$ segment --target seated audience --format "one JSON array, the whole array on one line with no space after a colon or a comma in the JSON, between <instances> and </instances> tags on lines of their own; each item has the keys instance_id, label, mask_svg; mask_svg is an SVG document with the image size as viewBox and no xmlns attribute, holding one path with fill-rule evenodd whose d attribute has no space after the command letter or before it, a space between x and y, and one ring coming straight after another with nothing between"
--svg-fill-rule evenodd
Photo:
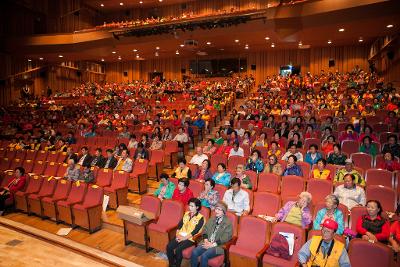
<instances>
[{"instance_id":1,"label":"seated audience","mask_svg":"<svg viewBox=\"0 0 400 267\"><path fill-rule=\"evenodd\" d=\"M195 245L195 240L194 242L193 237L201 231L204 225L205 221L204 216L200 213L201 207L201 201L195 198L191 198L188 202L189 210L183 216L178 225L178 228L176 232L176 237L169 241L167 248L167 255L169 263L169 266L180 266L183 258L182 252L187 248Z\"/></svg>"},{"instance_id":2,"label":"seated audience","mask_svg":"<svg viewBox=\"0 0 400 267\"><path fill-rule=\"evenodd\" d=\"M375 200L369 200L366 205L367 207L367 214L364 215L358 218L357 225L356 229L357 229L358 236L365 240L372 242L387 242L389 238L390 234L390 225L388 221L382 217L382 207L379 201Z\"/></svg>"},{"instance_id":3,"label":"seated audience","mask_svg":"<svg viewBox=\"0 0 400 267\"><path fill-rule=\"evenodd\" d=\"M82 181L86 183L91 183L94 179L94 174L92 170L90 165L84 165L83 164L82 169L80 172L78 180Z\"/></svg>"},{"instance_id":4,"label":"seated audience","mask_svg":"<svg viewBox=\"0 0 400 267\"><path fill-rule=\"evenodd\" d=\"M196 153L191 159L189 163L192 164L198 164L196 165L201 166L204 160L208 159L208 157L207 155L203 153L203 149L201 147L197 147L196 149Z\"/></svg>"},{"instance_id":5,"label":"seated audience","mask_svg":"<svg viewBox=\"0 0 400 267\"><path fill-rule=\"evenodd\" d=\"M149 153L145 146L144 147L143 143L139 143L135 152L133 159L135 160L142 159L149 160Z\"/></svg>"},{"instance_id":6,"label":"seated audience","mask_svg":"<svg viewBox=\"0 0 400 267\"><path fill-rule=\"evenodd\" d=\"M320 209L317 213L316 217L313 223L313 229L316 230L320 230L321 226L324 222L324 221L329 219L334 221L338 224L338 228L336 232L338 235L342 235L344 231L344 219L342 211L338 208L339 204L339 200L337 196L333 194L332 195L328 195L325 199L325 208Z\"/></svg>"},{"instance_id":7,"label":"seated audience","mask_svg":"<svg viewBox=\"0 0 400 267\"><path fill-rule=\"evenodd\" d=\"M325 159L322 158L317 161L316 168L313 169L312 174L312 178L315 179L332 180L331 170L330 172L330 170L326 168L327 163Z\"/></svg>"},{"instance_id":8,"label":"seated audience","mask_svg":"<svg viewBox=\"0 0 400 267\"><path fill-rule=\"evenodd\" d=\"M277 175L280 176L283 174L283 170L281 165L278 161L278 159L276 155L269 155L268 158L268 162L265 167L264 170L264 172L268 173L272 173Z\"/></svg>"},{"instance_id":9,"label":"seated audience","mask_svg":"<svg viewBox=\"0 0 400 267\"><path fill-rule=\"evenodd\" d=\"M306 154L305 158L305 162L309 163L311 167L315 164L316 164L318 160L322 158L322 154L319 152L318 151L318 146L314 144L312 144L309 146L309 150Z\"/></svg>"},{"instance_id":10,"label":"seated audience","mask_svg":"<svg viewBox=\"0 0 400 267\"><path fill-rule=\"evenodd\" d=\"M206 159L207 160L204 160L202 164L196 171L193 177L193 178L198 180L199 181L203 182L207 180L212 178L213 175L212 174L210 169L211 165L211 164L210 160Z\"/></svg>"},{"instance_id":11,"label":"seated audience","mask_svg":"<svg viewBox=\"0 0 400 267\"><path fill-rule=\"evenodd\" d=\"M365 181L362 177L360 173L356 170L354 168L354 164L352 160L353 159L348 159L344 162L346 163L345 167L338 170L335 176L335 182L343 182L345 175L350 174L352 174L355 178L355 183L361 186L365 186Z\"/></svg>"},{"instance_id":12,"label":"seated audience","mask_svg":"<svg viewBox=\"0 0 400 267\"><path fill-rule=\"evenodd\" d=\"M223 202L227 205L228 209L228 211L230 211L234 213L238 216L246 215L250 212L250 208L249 204L250 202L248 193L245 190L241 189L241 180L237 178L233 178L231 181L231 188L226 191L223 198Z\"/></svg>"},{"instance_id":13,"label":"seated audience","mask_svg":"<svg viewBox=\"0 0 400 267\"><path fill-rule=\"evenodd\" d=\"M370 155L373 157L375 157L377 154L378 153L376 145L372 143L372 139L370 136L366 136L362 139L362 143L359 149L359 151Z\"/></svg>"},{"instance_id":14,"label":"seated audience","mask_svg":"<svg viewBox=\"0 0 400 267\"><path fill-rule=\"evenodd\" d=\"M233 143L233 147L231 149L230 147L228 158L230 158L232 156L239 156L244 157L244 152L243 148L240 147L238 142L234 142L236 143Z\"/></svg>"},{"instance_id":15,"label":"seated audience","mask_svg":"<svg viewBox=\"0 0 400 267\"><path fill-rule=\"evenodd\" d=\"M270 145L270 148L267 153L268 156L273 155L277 156L275 157L280 157L280 156L282 152L279 148L279 146L278 142L274 141L272 141Z\"/></svg>"},{"instance_id":16,"label":"seated audience","mask_svg":"<svg viewBox=\"0 0 400 267\"><path fill-rule=\"evenodd\" d=\"M396 254L397 253L400 251L400 221L398 220L397 220L393 222L390 228L390 229L389 243Z\"/></svg>"},{"instance_id":17,"label":"seated audience","mask_svg":"<svg viewBox=\"0 0 400 267\"><path fill-rule=\"evenodd\" d=\"M92 158L90 154L89 155L89 151L88 147L85 146L81 148L81 154L79 158L78 159L77 164L82 166L86 164L86 165L88 164L90 165Z\"/></svg>"},{"instance_id":18,"label":"seated audience","mask_svg":"<svg viewBox=\"0 0 400 267\"><path fill-rule=\"evenodd\" d=\"M160 176L160 184L158 188L154 193L154 195L160 199L161 201L165 199L171 199L173 195L175 189L175 185L173 182L169 181L169 177L168 174L164 173L163 172Z\"/></svg>"},{"instance_id":19,"label":"seated audience","mask_svg":"<svg viewBox=\"0 0 400 267\"><path fill-rule=\"evenodd\" d=\"M288 147L292 147L290 146L295 145L297 149L298 147L300 150L303 146L303 144L301 140L300 139L300 134L296 132L295 134L294 132L292 139L289 141L288 146Z\"/></svg>"},{"instance_id":20,"label":"seated audience","mask_svg":"<svg viewBox=\"0 0 400 267\"><path fill-rule=\"evenodd\" d=\"M22 167L17 167L14 172L14 176L5 186L1 187L0 188L0 217L4 212L7 206L12 206L14 203L14 194L18 191L23 190L25 187L27 178L25 174L25 169Z\"/></svg>"},{"instance_id":21,"label":"seated audience","mask_svg":"<svg viewBox=\"0 0 400 267\"><path fill-rule=\"evenodd\" d=\"M380 163L377 167L381 169L384 169L392 172L400 170L400 163L395 159L393 154L390 152L386 152L384 155L384 161Z\"/></svg>"},{"instance_id":22,"label":"seated audience","mask_svg":"<svg viewBox=\"0 0 400 267\"><path fill-rule=\"evenodd\" d=\"M103 168L105 164L105 159L102 154L102 149L100 148L96 148L94 157L92 159L90 166L95 166L101 168Z\"/></svg>"},{"instance_id":23,"label":"seated audience","mask_svg":"<svg viewBox=\"0 0 400 267\"><path fill-rule=\"evenodd\" d=\"M284 171L283 172L282 176L294 175L302 177L303 175L302 167L296 164L297 160L297 159L295 155L290 155L288 158L287 165Z\"/></svg>"},{"instance_id":24,"label":"seated audience","mask_svg":"<svg viewBox=\"0 0 400 267\"><path fill-rule=\"evenodd\" d=\"M69 159L68 161L68 165L66 171L65 175L64 173L64 178L70 181L75 181L79 180L80 172L80 171L77 167L73 159Z\"/></svg>"},{"instance_id":25,"label":"seated audience","mask_svg":"<svg viewBox=\"0 0 400 267\"><path fill-rule=\"evenodd\" d=\"M121 156L118 161L115 168L113 169L116 171L124 171L129 173L131 172L133 167L133 163L132 159L129 158L129 151L125 149L121 151Z\"/></svg>"},{"instance_id":26,"label":"seated audience","mask_svg":"<svg viewBox=\"0 0 400 267\"><path fill-rule=\"evenodd\" d=\"M217 130L215 134L214 140L213 138L215 144L219 146L223 144L224 140L219 130Z\"/></svg>"},{"instance_id":27,"label":"seated audience","mask_svg":"<svg viewBox=\"0 0 400 267\"><path fill-rule=\"evenodd\" d=\"M215 216L211 217L207 222L203 230L202 236L202 240L198 244L196 248L192 251L191 260L191 266L195 266L197 267L200 262L200 267L204 267L209 266L208 263L209 260L219 255L224 255L223 245L227 243L232 238L233 234L233 227L230 219L226 216L227 208L226 204L222 202L218 202L215 207Z\"/></svg>"},{"instance_id":28,"label":"seated audience","mask_svg":"<svg viewBox=\"0 0 400 267\"><path fill-rule=\"evenodd\" d=\"M210 156L215 153L217 149L214 145L215 143L213 139L209 139L207 142L207 144L203 149L203 153L209 156Z\"/></svg>"},{"instance_id":29,"label":"seated audience","mask_svg":"<svg viewBox=\"0 0 400 267\"><path fill-rule=\"evenodd\" d=\"M212 210L214 210L215 206L218 202L220 199L218 191L214 190L215 184L214 180L210 179L205 180L204 189L200 194L198 198L201 201L202 205Z\"/></svg>"},{"instance_id":30,"label":"seated audience","mask_svg":"<svg viewBox=\"0 0 400 267\"><path fill-rule=\"evenodd\" d=\"M241 187L244 188L248 189L252 189L252 184L250 179L248 175L246 175L244 168L245 167L241 164L238 164L236 168L236 173L234 177L240 179L241 183Z\"/></svg>"},{"instance_id":31,"label":"seated audience","mask_svg":"<svg viewBox=\"0 0 400 267\"><path fill-rule=\"evenodd\" d=\"M178 142L179 147L183 147L185 143L187 143L189 142L189 138L187 134L184 132L184 128L183 127L179 127L178 132L173 139L173 140Z\"/></svg>"},{"instance_id":32,"label":"seated audience","mask_svg":"<svg viewBox=\"0 0 400 267\"><path fill-rule=\"evenodd\" d=\"M180 158L178 161L178 166L174 172L171 176L171 177L179 179L186 178L192 178L192 175L191 170L186 164L186 159L184 158Z\"/></svg>"},{"instance_id":33,"label":"seated audience","mask_svg":"<svg viewBox=\"0 0 400 267\"><path fill-rule=\"evenodd\" d=\"M327 137L327 138L323 143L321 150L327 155L328 155L334 151L335 137L332 135L331 135Z\"/></svg>"},{"instance_id":34,"label":"seated audience","mask_svg":"<svg viewBox=\"0 0 400 267\"><path fill-rule=\"evenodd\" d=\"M298 260L302 267L311 266L330 266L351 267L350 259L347 253L345 244L342 243L334 238L334 234L338 231L338 223L330 219L326 219L321 226L322 227L321 236L315 235L302 246L298 253Z\"/></svg>"},{"instance_id":35,"label":"seated audience","mask_svg":"<svg viewBox=\"0 0 400 267\"><path fill-rule=\"evenodd\" d=\"M118 161L117 160L114 156L114 153L112 149L107 149L106 151L107 157L105 159L105 163L103 167L105 169L114 169L117 165Z\"/></svg>"},{"instance_id":36,"label":"seated audience","mask_svg":"<svg viewBox=\"0 0 400 267\"><path fill-rule=\"evenodd\" d=\"M344 141L348 141L346 140L352 141L356 141L358 140L358 136L357 132L355 132L354 126L351 124L349 124L346 126L346 130L341 134L339 138L339 142L342 143Z\"/></svg>"},{"instance_id":37,"label":"seated audience","mask_svg":"<svg viewBox=\"0 0 400 267\"><path fill-rule=\"evenodd\" d=\"M250 170L255 172L258 173L262 172L264 168L264 164L261 158L261 154L258 150L254 150L251 155L251 156L248 160L246 166L246 170Z\"/></svg>"},{"instance_id":38,"label":"seated audience","mask_svg":"<svg viewBox=\"0 0 400 267\"><path fill-rule=\"evenodd\" d=\"M78 161L78 157L77 154L74 153L73 148L74 147L69 146L67 149L66 153L66 157L64 158L63 163L68 163L69 158L70 159L72 159L76 162Z\"/></svg>"},{"instance_id":39,"label":"seated audience","mask_svg":"<svg viewBox=\"0 0 400 267\"><path fill-rule=\"evenodd\" d=\"M223 163L219 163L217 166L217 171L212 177L216 184L219 184L229 187L231 179L231 175L230 173L226 171L226 165Z\"/></svg>"},{"instance_id":40,"label":"seated audience","mask_svg":"<svg viewBox=\"0 0 400 267\"><path fill-rule=\"evenodd\" d=\"M185 178L183 178L178 181L178 185L175 189L172 196L172 199L175 200L182 202L185 205L187 205L190 199L194 197L192 192L189 187L188 189L190 183L189 179Z\"/></svg>"},{"instance_id":41,"label":"seated audience","mask_svg":"<svg viewBox=\"0 0 400 267\"><path fill-rule=\"evenodd\" d=\"M155 135L153 139L149 149L152 150L161 150L163 146L163 143L161 139L161 135L160 134L156 134L158 135Z\"/></svg>"},{"instance_id":42,"label":"seated audience","mask_svg":"<svg viewBox=\"0 0 400 267\"><path fill-rule=\"evenodd\" d=\"M257 149L257 147L263 147L268 148L268 142L266 136L266 134L265 133L261 133L258 138L254 141L251 147L254 149Z\"/></svg>"},{"instance_id":43,"label":"seated audience","mask_svg":"<svg viewBox=\"0 0 400 267\"><path fill-rule=\"evenodd\" d=\"M390 152L396 157L400 157L400 144L398 144L397 135L396 135L392 134L394 135L389 135L387 139L388 141L388 143L384 144L383 148L382 149L382 153L385 154L386 152Z\"/></svg>"},{"instance_id":44,"label":"seated audience","mask_svg":"<svg viewBox=\"0 0 400 267\"><path fill-rule=\"evenodd\" d=\"M298 152L297 149L296 145L291 145L290 147L289 145L288 151L283 155L282 160L287 161L288 161L289 156L294 155L298 161L303 161L303 157L302 153Z\"/></svg>"},{"instance_id":45,"label":"seated audience","mask_svg":"<svg viewBox=\"0 0 400 267\"><path fill-rule=\"evenodd\" d=\"M305 229L308 227L311 222L312 218L309 206L311 202L312 198L311 194L307 192L303 192L299 194L297 201L288 201L279 211L275 216L275 221L286 222L296 225L300 226Z\"/></svg>"},{"instance_id":46,"label":"seated audience","mask_svg":"<svg viewBox=\"0 0 400 267\"><path fill-rule=\"evenodd\" d=\"M130 149L136 149L138 145L138 140L137 142L136 136L135 134L131 134L129 138L129 140L127 148Z\"/></svg>"},{"instance_id":47,"label":"seated audience","mask_svg":"<svg viewBox=\"0 0 400 267\"><path fill-rule=\"evenodd\" d=\"M328 155L327 162L329 164L338 165L342 165L342 166L346 164L345 161L346 163L347 156L341 152L341 146L338 144L334 144L333 147L333 152Z\"/></svg>"},{"instance_id":48,"label":"seated audience","mask_svg":"<svg viewBox=\"0 0 400 267\"><path fill-rule=\"evenodd\" d=\"M339 203L345 205L350 211L353 207L358 206L365 206L366 202L366 198L364 189L358 186L357 187L356 181L355 183L356 177L352 174L346 174L343 179L344 183L336 187L334 194L339 198Z\"/></svg>"}]
</instances>

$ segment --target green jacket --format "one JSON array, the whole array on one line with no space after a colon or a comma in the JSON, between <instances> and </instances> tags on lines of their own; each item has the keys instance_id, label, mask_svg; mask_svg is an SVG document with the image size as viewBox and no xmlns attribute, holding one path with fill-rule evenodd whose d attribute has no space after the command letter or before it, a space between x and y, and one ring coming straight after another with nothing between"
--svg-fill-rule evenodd
<instances>
[{"instance_id":1,"label":"green jacket","mask_svg":"<svg viewBox=\"0 0 400 267\"><path fill-rule=\"evenodd\" d=\"M166 191L164 195L164 199L171 199L174 191L175 189L175 185L174 183L169 181L167 187ZM163 186L163 185L164 184L160 183L159 187L154 193L154 195L158 197L158 196L160 193Z\"/></svg>"},{"instance_id":2,"label":"green jacket","mask_svg":"<svg viewBox=\"0 0 400 267\"><path fill-rule=\"evenodd\" d=\"M232 224L229 218L225 215L217 232L215 238L215 242L217 243L216 252L219 255L224 254L224 249L223 251L222 245L223 245L228 242L232 238L233 230ZM217 217L213 216L207 222L204 228L203 233L202 235L203 239L207 239L211 237L212 233L215 228L216 224L216 218ZM203 242L202 240L198 245L201 246Z\"/></svg>"}]
</instances>

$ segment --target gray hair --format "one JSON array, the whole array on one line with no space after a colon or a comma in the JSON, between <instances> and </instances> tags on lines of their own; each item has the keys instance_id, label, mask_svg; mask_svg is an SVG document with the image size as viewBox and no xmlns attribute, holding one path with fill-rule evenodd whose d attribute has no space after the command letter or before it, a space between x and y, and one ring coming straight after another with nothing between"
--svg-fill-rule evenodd
<instances>
[{"instance_id":1,"label":"gray hair","mask_svg":"<svg viewBox=\"0 0 400 267\"><path fill-rule=\"evenodd\" d=\"M312 196L309 192L303 191L305 192L301 192L299 195L300 198L307 198L307 203L309 204L312 200Z\"/></svg>"},{"instance_id":2,"label":"gray hair","mask_svg":"<svg viewBox=\"0 0 400 267\"><path fill-rule=\"evenodd\" d=\"M328 199L332 200L333 203L336 204L337 207L339 204L339 200L337 196L333 194L329 194L331 195L326 196L325 200L329 200Z\"/></svg>"}]
</instances>

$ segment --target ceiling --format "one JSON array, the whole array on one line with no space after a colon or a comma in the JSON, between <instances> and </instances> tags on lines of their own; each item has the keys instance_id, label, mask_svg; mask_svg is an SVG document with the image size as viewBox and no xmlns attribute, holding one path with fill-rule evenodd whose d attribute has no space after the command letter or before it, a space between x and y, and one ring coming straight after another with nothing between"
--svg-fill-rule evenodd
<instances>
[{"instance_id":1,"label":"ceiling","mask_svg":"<svg viewBox=\"0 0 400 267\"><path fill-rule=\"evenodd\" d=\"M168 34L143 37L122 37L118 40L107 34L105 38L90 42L60 45L52 45L30 46L29 49L22 49L15 45L10 45L9 49L13 49L25 57L33 59L42 57L47 61L51 62L71 60L86 60L110 62L125 61L140 59L167 58L175 57L196 58L198 50L206 53L211 56L218 56L222 54L232 54L242 56L255 51L265 51L283 49L295 49L307 47L321 47L343 45L357 45L370 44L378 37L400 33L400 4L389 9L387 5L379 5L357 10L353 9L314 15L305 17L299 16L289 18L258 20L230 28L219 28L211 30L198 30L191 32L184 32L178 31L176 35ZM180 47L188 39L198 40L198 46L194 48ZM343 28L344 32L339 32L339 28ZM30 51L24 54L20 51ZM61 53L64 58L58 58ZM386 28L390 24L394 27ZM178 49L179 55L175 54ZM264 39L269 36L269 40ZM303 46L299 46L300 41ZM274 49L270 46L274 44Z\"/></svg>"},{"instance_id":2,"label":"ceiling","mask_svg":"<svg viewBox=\"0 0 400 267\"><path fill-rule=\"evenodd\" d=\"M178 4L183 3L194 1L195 0L138 0L82 0L86 5L90 6L95 9L106 12L110 12L114 11L130 9L135 8L143 8L156 7L166 5ZM123 2L123 5L119 4Z\"/></svg>"}]
</instances>

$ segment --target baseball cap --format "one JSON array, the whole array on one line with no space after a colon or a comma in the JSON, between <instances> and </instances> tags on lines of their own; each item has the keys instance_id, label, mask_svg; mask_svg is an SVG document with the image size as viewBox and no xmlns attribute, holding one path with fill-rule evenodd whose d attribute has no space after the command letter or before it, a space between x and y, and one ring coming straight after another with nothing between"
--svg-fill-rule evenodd
<instances>
[{"instance_id":1,"label":"baseball cap","mask_svg":"<svg viewBox=\"0 0 400 267\"><path fill-rule=\"evenodd\" d=\"M336 231L338 228L338 223L335 221L331 219L325 219L323 223L322 225L321 223L321 227L323 227Z\"/></svg>"}]
</instances>

